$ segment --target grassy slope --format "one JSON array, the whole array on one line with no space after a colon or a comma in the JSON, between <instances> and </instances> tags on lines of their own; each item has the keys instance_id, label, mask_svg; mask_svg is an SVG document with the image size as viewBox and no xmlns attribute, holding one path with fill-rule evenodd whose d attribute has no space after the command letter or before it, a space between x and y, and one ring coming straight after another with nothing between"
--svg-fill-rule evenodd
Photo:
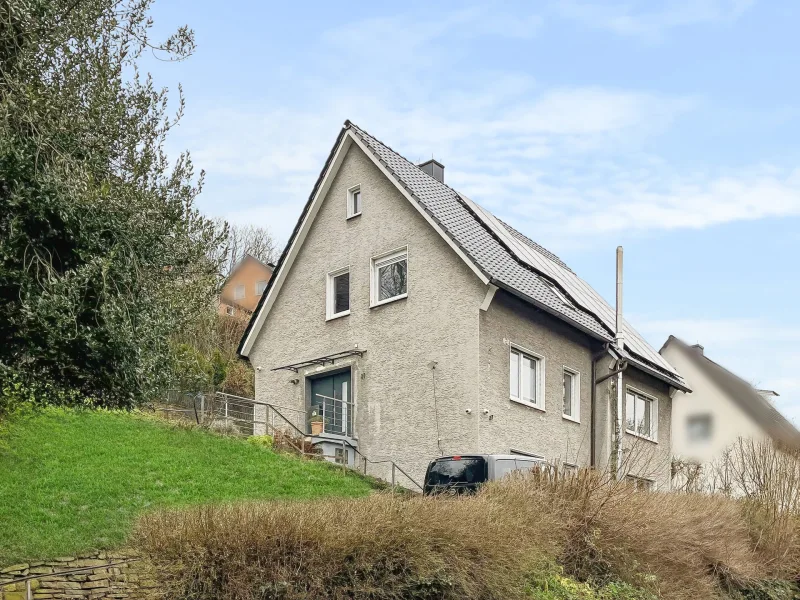
<instances>
[{"instance_id":1,"label":"grassy slope","mask_svg":"<svg viewBox=\"0 0 800 600\"><path fill-rule=\"evenodd\" d=\"M279 455L236 439L227 438L196 430L177 428L143 417L119 413L50 409L12 421L4 435L6 448L0 450L0 564L75 553L91 549L111 548L123 543L136 515L153 507L183 505L239 499L305 498L366 495L370 488L367 482L326 465Z\"/></svg>"}]
</instances>

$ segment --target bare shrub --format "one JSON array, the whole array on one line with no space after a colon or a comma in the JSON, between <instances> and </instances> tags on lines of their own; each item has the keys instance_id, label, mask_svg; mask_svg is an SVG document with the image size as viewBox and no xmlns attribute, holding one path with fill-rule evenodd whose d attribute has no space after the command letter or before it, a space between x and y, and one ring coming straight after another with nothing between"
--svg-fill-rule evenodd
<instances>
[{"instance_id":1,"label":"bare shrub","mask_svg":"<svg viewBox=\"0 0 800 600\"><path fill-rule=\"evenodd\" d=\"M764 572L777 577L797 578L800 574L800 454L797 450L781 449L768 439L757 440L739 438L714 465L709 487L725 494L739 499L754 545L762 560Z\"/></svg>"},{"instance_id":2,"label":"bare shrub","mask_svg":"<svg viewBox=\"0 0 800 600\"><path fill-rule=\"evenodd\" d=\"M134 538L155 562L165 584L164 597L227 600L323 598L399 599L404 598L524 598L524 578L545 555L555 552L550 544L558 525L545 510L536 515L523 507L506 506L483 497L443 499L417 498L402 500L382 493L360 500L331 500L302 503L257 503L165 511L142 518Z\"/></svg>"},{"instance_id":3,"label":"bare shrub","mask_svg":"<svg viewBox=\"0 0 800 600\"><path fill-rule=\"evenodd\" d=\"M595 472L584 470L576 476L564 478L553 472L542 472L528 477L516 478L485 488L484 495L505 506L514 505L532 513L546 508L560 524L563 535L558 560L572 576L600 584L612 581L623 581L649 590L665 598L711 598L719 595L721 581L737 583L758 575L747 527L736 502L726 498L687 494L677 494L637 491L634 484L610 480Z\"/></svg>"},{"instance_id":4,"label":"bare shrub","mask_svg":"<svg viewBox=\"0 0 800 600\"><path fill-rule=\"evenodd\" d=\"M598 586L619 581L649 591L659 597L682 600L723 597L727 590L740 590L769 575L762 568L762 552L751 536L752 530L741 501L720 496L637 491L634 484L609 480L599 473L585 470L567 476L553 468L487 485L475 497L398 499L381 493L361 500L324 500L300 503L261 503L167 511L145 516L138 525L135 541L159 566L167 597L229 600L317 598L369 598L373 600L403 598L524 598L525 579L542 571L542 565L560 563L567 574Z\"/></svg>"}]
</instances>

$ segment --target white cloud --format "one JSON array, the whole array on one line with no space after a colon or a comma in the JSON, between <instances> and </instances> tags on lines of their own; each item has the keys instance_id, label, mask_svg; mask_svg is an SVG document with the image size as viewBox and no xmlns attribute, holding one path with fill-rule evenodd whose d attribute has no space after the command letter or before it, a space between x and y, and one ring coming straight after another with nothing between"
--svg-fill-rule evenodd
<instances>
[{"instance_id":1,"label":"white cloud","mask_svg":"<svg viewBox=\"0 0 800 600\"><path fill-rule=\"evenodd\" d=\"M653 4L650 0L623 4L601 4L585 2L561 1L554 5L557 13L563 17L575 20L589 27L606 30L620 35L637 37L650 42L660 41L670 29L689 26L732 22L739 18L754 4L754 0L671 0L661 9L653 10Z\"/></svg>"},{"instance_id":2,"label":"white cloud","mask_svg":"<svg viewBox=\"0 0 800 600\"><path fill-rule=\"evenodd\" d=\"M642 152L685 115L701 106L701 98L588 85L548 87L525 72L473 71L459 77L452 67L462 55L455 42L493 36L515 39L535 35L540 17L524 17L484 7L472 7L432 19L416 15L360 20L325 33L307 52L320 63L299 77L287 71L276 74L273 87L282 93L244 105L233 102L189 112L172 144L191 148L196 165L207 169L209 183L200 201L205 210L255 222L265 219L280 238L287 239L343 121L348 117L414 161L434 156L445 162L447 182L543 242L587 243L591 237L626 232L703 228L736 221L800 215L800 171L784 166L761 165L735 171L698 167L694 173L678 172L661 158ZM644 30L658 26L731 19L747 9L748 2L671 3L662 13L647 13L627 5L601 8L609 14L628 14ZM573 3L568 10L590 10Z\"/></svg>"}]
</instances>

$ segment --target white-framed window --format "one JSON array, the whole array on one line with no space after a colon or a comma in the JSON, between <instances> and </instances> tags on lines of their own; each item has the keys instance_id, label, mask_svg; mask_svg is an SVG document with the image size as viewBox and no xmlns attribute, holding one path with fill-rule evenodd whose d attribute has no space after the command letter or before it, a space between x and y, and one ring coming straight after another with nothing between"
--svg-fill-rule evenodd
<instances>
[{"instance_id":1,"label":"white-framed window","mask_svg":"<svg viewBox=\"0 0 800 600\"><path fill-rule=\"evenodd\" d=\"M562 473L569 476L578 474L578 468L577 464L573 463L566 462L562 462L561 467Z\"/></svg>"},{"instance_id":2,"label":"white-framed window","mask_svg":"<svg viewBox=\"0 0 800 600\"><path fill-rule=\"evenodd\" d=\"M407 247L381 256L371 258L371 307L408 297L408 253Z\"/></svg>"},{"instance_id":3,"label":"white-framed window","mask_svg":"<svg viewBox=\"0 0 800 600\"><path fill-rule=\"evenodd\" d=\"M332 319L348 315L350 314L350 274L349 267L328 273L327 277L326 306L326 319Z\"/></svg>"},{"instance_id":4,"label":"white-framed window","mask_svg":"<svg viewBox=\"0 0 800 600\"><path fill-rule=\"evenodd\" d=\"M636 491L655 491L655 482L652 480L647 478L635 476L630 474L625 476L626 481L632 485Z\"/></svg>"},{"instance_id":5,"label":"white-framed window","mask_svg":"<svg viewBox=\"0 0 800 600\"><path fill-rule=\"evenodd\" d=\"M234 299L239 300L245 298L245 286L244 284L240 284L235 287L234 292Z\"/></svg>"},{"instance_id":6,"label":"white-framed window","mask_svg":"<svg viewBox=\"0 0 800 600\"><path fill-rule=\"evenodd\" d=\"M361 214L362 210L362 204L363 202L361 189L360 185L358 185L348 189L347 194L347 218L355 217Z\"/></svg>"},{"instance_id":7,"label":"white-framed window","mask_svg":"<svg viewBox=\"0 0 800 600\"><path fill-rule=\"evenodd\" d=\"M545 410L544 393L544 358L512 345L509 355L509 368L510 400L534 407L541 410Z\"/></svg>"},{"instance_id":8,"label":"white-framed window","mask_svg":"<svg viewBox=\"0 0 800 600\"><path fill-rule=\"evenodd\" d=\"M653 441L657 441L658 423L658 400L655 398L644 393L629 387L626 394L626 431L631 434Z\"/></svg>"},{"instance_id":9,"label":"white-framed window","mask_svg":"<svg viewBox=\"0 0 800 600\"><path fill-rule=\"evenodd\" d=\"M236 312L236 310L234 307L230 306L226 306L226 314L229 316L235 316Z\"/></svg>"},{"instance_id":10,"label":"white-framed window","mask_svg":"<svg viewBox=\"0 0 800 600\"><path fill-rule=\"evenodd\" d=\"M259 296L263 294L267 286L267 280L260 280L262 281L257 281L255 285L255 295Z\"/></svg>"},{"instance_id":11,"label":"white-framed window","mask_svg":"<svg viewBox=\"0 0 800 600\"><path fill-rule=\"evenodd\" d=\"M687 416L687 437L690 442L695 443L703 443L709 441L712 436L712 416L709 414L696 414Z\"/></svg>"},{"instance_id":12,"label":"white-framed window","mask_svg":"<svg viewBox=\"0 0 800 600\"><path fill-rule=\"evenodd\" d=\"M564 367L562 372L563 394L563 410L562 414L565 419L571 420L580 423L580 375L577 371Z\"/></svg>"}]
</instances>

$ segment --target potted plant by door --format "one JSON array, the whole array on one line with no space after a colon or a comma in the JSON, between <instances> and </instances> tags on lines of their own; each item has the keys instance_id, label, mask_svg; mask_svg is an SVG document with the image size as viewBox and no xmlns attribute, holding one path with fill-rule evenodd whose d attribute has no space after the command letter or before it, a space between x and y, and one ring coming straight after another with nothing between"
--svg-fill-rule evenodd
<instances>
[{"instance_id":1,"label":"potted plant by door","mask_svg":"<svg viewBox=\"0 0 800 600\"><path fill-rule=\"evenodd\" d=\"M310 418L311 430L311 435L318 435L322 433L324 429L324 421L322 416L318 415L315 410Z\"/></svg>"}]
</instances>

